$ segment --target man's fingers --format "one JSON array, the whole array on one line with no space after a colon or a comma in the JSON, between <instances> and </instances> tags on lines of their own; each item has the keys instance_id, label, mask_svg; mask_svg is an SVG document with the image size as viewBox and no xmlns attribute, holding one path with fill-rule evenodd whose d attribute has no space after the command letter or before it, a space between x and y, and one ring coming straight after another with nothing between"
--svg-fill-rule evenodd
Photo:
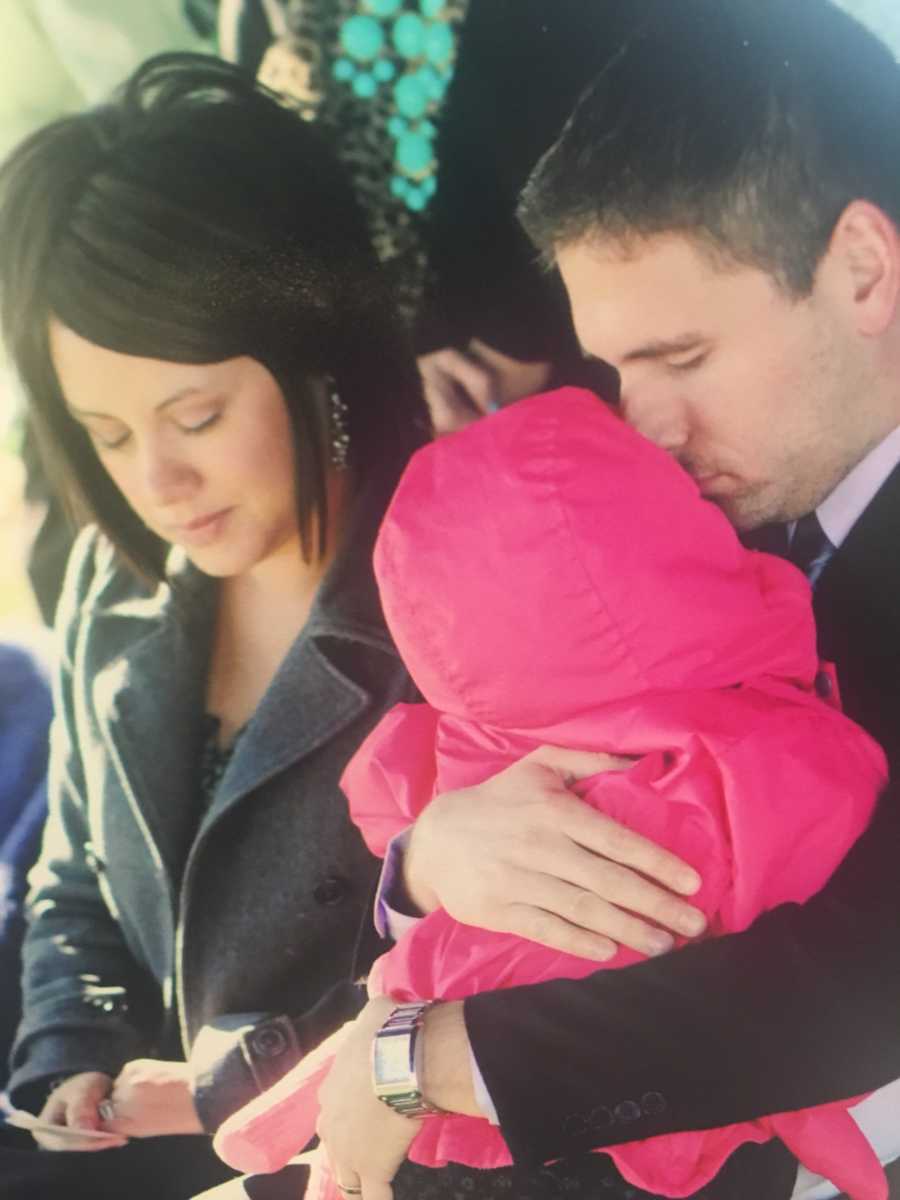
<instances>
[{"instance_id":1,"label":"man's fingers","mask_svg":"<svg viewBox=\"0 0 900 1200\"><path fill-rule=\"evenodd\" d=\"M533 906L554 914L570 925L613 945L626 946L649 957L665 953L674 948L674 939L671 934L623 907L620 899L608 893L617 891L609 886L602 897L587 889L548 875L535 879L531 893ZM662 893L652 903L664 909ZM599 958L604 959L610 957L604 950L601 941ZM623 890L628 894L627 885Z\"/></svg>"},{"instance_id":2,"label":"man's fingers","mask_svg":"<svg viewBox=\"0 0 900 1200\"><path fill-rule=\"evenodd\" d=\"M550 769L566 783L576 782L604 772L625 770L634 765L635 759L627 757L596 752L575 750L546 745L542 746L528 754L516 766L533 763Z\"/></svg>"},{"instance_id":3,"label":"man's fingers","mask_svg":"<svg viewBox=\"0 0 900 1200\"><path fill-rule=\"evenodd\" d=\"M502 923L504 931L531 940L556 951L599 962L605 962L614 956L618 949L617 945L608 939L572 924L553 912L527 904L510 904L504 911L505 918Z\"/></svg>"},{"instance_id":4,"label":"man's fingers","mask_svg":"<svg viewBox=\"0 0 900 1200\"><path fill-rule=\"evenodd\" d=\"M623 767L603 766L597 770L598 759L607 763L614 761L630 766L632 761L588 752L569 752L546 746L508 770L511 779L529 760L540 768L552 771L538 800L553 807L553 828L564 834L570 843L582 847L604 861L630 868L632 872L622 877L629 889L625 894L610 895L582 872L573 875L573 863L579 862L583 867L593 869L590 860L570 857L569 863L547 862L547 870L616 902L634 900L626 906L679 932L697 934L704 926L697 927L697 910L651 886L640 886L634 871L669 890L690 896L699 889L702 881L694 869L674 854L580 800L566 789L566 762L569 777L583 778ZM545 832L540 832L542 854L546 852ZM539 754L547 757L538 761Z\"/></svg>"},{"instance_id":5,"label":"man's fingers","mask_svg":"<svg viewBox=\"0 0 900 1200\"><path fill-rule=\"evenodd\" d=\"M668 930L691 938L703 932L706 924L704 913L625 867L601 857L567 839L547 838L544 842L540 871L533 869L528 860L508 869L505 879L493 884L504 913L495 926L564 951L602 960L611 957L616 942L652 957L672 949L674 942ZM545 916L523 918L521 914L539 911L551 915L574 931L563 932L558 921L548 923ZM503 895L527 898L504 904ZM535 923L542 932L534 933ZM525 919L530 928L522 927Z\"/></svg>"},{"instance_id":6,"label":"man's fingers","mask_svg":"<svg viewBox=\"0 0 900 1200\"><path fill-rule=\"evenodd\" d=\"M576 803L565 808L562 830L572 841L605 859L629 868L673 891L689 896L699 889L701 881L695 870L672 853L588 805ZM670 925L669 916L687 917L689 906L673 900L674 907L660 910L646 906L662 893L641 888L635 891L636 911L659 920L680 932L689 932L679 925ZM631 887L634 874L625 877ZM701 932L694 927L693 933Z\"/></svg>"}]
</instances>

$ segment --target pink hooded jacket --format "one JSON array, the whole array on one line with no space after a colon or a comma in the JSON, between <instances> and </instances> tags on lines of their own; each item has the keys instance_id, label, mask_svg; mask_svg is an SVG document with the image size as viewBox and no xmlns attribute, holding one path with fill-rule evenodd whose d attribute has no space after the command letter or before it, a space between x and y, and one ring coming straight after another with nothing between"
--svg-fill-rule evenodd
<instances>
[{"instance_id":1,"label":"pink hooded jacket","mask_svg":"<svg viewBox=\"0 0 900 1200\"><path fill-rule=\"evenodd\" d=\"M390 839L413 821L436 793L480 783L543 743L642 757L630 771L599 776L576 787L585 802L677 853L700 871L704 887L692 901L706 912L711 935L743 929L762 912L786 901L801 901L820 889L867 823L886 774L883 754L867 735L816 694L817 661L809 585L793 565L742 548L722 512L702 500L689 476L586 391L563 389L521 403L421 450L410 463L387 514L376 546L375 564L388 626L427 704L398 706L382 720L348 766L343 781L354 819L374 854L383 855ZM848 1111L849 1101L713 1130L665 1135L608 1149L626 1180L653 1193L684 1197L704 1187L739 1144L780 1136L803 1163L858 1200L881 1200L888 1195L882 1170ZM412 998L460 999L475 992L592 973L599 965L522 939L463 926L441 909L421 920L374 966L369 992ZM512 1162L499 1130L482 1120L450 1115L424 1120L409 1157L432 1167L452 1161L486 1169ZM230 1163L241 1166L242 1133L258 1146L266 1133L266 1095L230 1120L216 1141ZM623 949L604 969L626 966L641 956ZM287 1079L272 1096L273 1110L291 1094Z\"/></svg>"}]
</instances>

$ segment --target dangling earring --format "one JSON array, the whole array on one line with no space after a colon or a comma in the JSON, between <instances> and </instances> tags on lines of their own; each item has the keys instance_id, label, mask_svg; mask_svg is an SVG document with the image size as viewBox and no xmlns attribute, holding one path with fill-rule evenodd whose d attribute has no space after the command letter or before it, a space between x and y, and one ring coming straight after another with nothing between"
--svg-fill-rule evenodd
<instances>
[{"instance_id":1,"label":"dangling earring","mask_svg":"<svg viewBox=\"0 0 900 1200\"><path fill-rule=\"evenodd\" d=\"M331 464L335 469L342 470L347 469L350 440L347 418L348 409L346 403L340 395L334 380L329 380L329 412L330 430Z\"/></svg>"}]
</instances>

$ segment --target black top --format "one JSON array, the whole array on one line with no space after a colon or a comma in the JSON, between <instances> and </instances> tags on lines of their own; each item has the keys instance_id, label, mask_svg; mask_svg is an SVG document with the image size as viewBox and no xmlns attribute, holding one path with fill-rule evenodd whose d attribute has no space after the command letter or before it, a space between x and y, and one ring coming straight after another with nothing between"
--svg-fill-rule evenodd
<instances>
[{"instance_id":1,"label":"black top","mask_svg":"<svg viewBox=\"0 0 900 1200\"><path fill-rule=\"evenodd\" d=\"M219 738L221 723L217 716L207 713L203 719L203 728L199 764L199 791L203 812L212 804L219 784L233 756L238 741L244 730L239 731L228 745L223 747L220 743Z\"/></svg>"}]
</instances>

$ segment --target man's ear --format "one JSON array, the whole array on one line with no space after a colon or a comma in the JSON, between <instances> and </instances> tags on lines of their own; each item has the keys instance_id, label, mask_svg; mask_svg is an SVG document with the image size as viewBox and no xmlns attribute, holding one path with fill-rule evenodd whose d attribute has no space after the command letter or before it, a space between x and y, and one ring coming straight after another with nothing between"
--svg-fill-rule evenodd
<instances>
[{"instance_id":1,"label":"man's ear","mask_svg":"<svg viewBox=\"0 0 900 1200\"><path fill-rule=\"evenodd\" d=\"M869 337L879 336L889 327L897 314L900 303L900 234L891 219L877 206L865 200L854 200L844 209L833 231L827 257L839 277L843 301L850 307L852 319L859 333Z\"/></svg>"}]
</instances>

